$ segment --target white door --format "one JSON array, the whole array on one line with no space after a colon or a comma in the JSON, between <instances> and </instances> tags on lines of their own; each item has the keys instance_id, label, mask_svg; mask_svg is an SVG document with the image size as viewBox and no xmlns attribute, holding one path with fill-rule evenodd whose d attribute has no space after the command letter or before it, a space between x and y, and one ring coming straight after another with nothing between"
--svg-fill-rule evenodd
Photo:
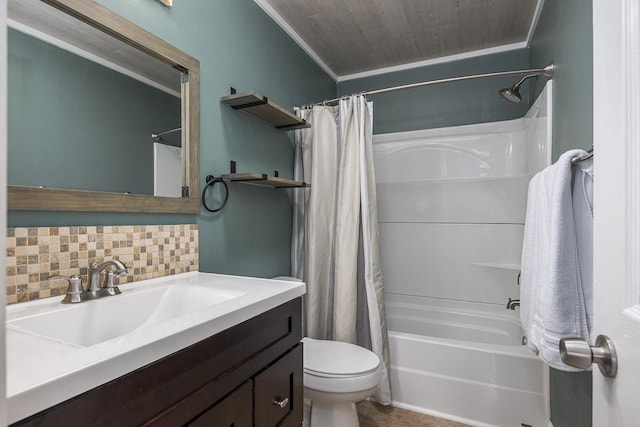
<instances>
[{"instance_id":1,"label":"white door","mask_svg":"<svg viewBox=\"0 0 640 427\"><path fill-rule=\"evenodd\" d=\"M6 199L7 133L6 88L7 73L6 18L7 10L6 1L0 0L0 26L3 30L0 34L0 127L0 169L2 172L0 175L0 234L0 254L2 254L0 261L0 270L4 275L5 267L5 249L6 241L4 237L6 234ZM0 310L0 390L4 391L0 393L0 425L5 425L6 421L6 402L4 390L6 386L5 379L5 334L4 323L5 315L4 310ZM0 296L0 306L4 307L5 303L5 283L3 280L0 284L0 292L2 292L2 296Z\"/></svg>"},{"instance_id":2,"label":"white door","mask_svg":"<svg viewBox=\"0 0 640 427\"><path fill-rule=\"evenodd\" d=\"M640 426L640 2L636 0L593 0L594 36L594 310L595 335L606 334L614 341L619 361L617 378L604 378L595 366L593 376L593 427Z\"/></svg>"}]
</instances>

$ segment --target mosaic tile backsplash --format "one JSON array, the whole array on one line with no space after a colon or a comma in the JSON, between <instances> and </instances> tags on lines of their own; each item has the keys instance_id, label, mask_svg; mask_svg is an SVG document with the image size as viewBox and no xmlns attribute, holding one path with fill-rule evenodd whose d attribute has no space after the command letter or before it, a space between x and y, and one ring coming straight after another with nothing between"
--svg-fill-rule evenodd
<instances>
[{"instance_id":1,"label":"mosaic tile backsplash","mask_svg":"<svg viewBox=\"0 0 640 427\"><path fill-rule=\"evenodd\" d=\"M43 227L15 228L7 228L7 304L30 301L65 294L68 284L65 280L46 280L50 275L59 274L69 276L73 274L80 274L86 287L88 269L91 263L114 259L118 259L128 267L128 275L119 277L121 284L152 278L198 270L198 226L194 224L178 225Z\"/></svg>"}]
</instances>

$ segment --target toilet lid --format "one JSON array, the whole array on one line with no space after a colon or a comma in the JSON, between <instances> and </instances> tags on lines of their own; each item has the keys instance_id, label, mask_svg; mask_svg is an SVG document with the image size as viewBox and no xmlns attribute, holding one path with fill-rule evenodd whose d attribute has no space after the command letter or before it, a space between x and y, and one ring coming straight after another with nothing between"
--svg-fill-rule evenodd
<instances>
[{"instance_id":1,"label":"toilet lid","mask_svg":"<svg viewBox=\"0 0 640 427\"><path fill-rule=\"evenodd\" d=\"M352 344L334 341L318 340L303 337L304 349L303 363L305 372L315 375L322 376L354 376L365 375L376 371L379 366L379 358L372 352L364 348Z\"/></svg>"}]
</instances>

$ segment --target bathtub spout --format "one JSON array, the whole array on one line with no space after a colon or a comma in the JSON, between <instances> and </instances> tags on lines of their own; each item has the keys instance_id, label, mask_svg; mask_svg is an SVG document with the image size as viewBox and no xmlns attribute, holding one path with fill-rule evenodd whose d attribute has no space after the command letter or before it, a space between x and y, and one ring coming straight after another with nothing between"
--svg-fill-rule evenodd
<instances>
[{"instance_id":1,"label":"bathtub spout","mask_svg":"<svg viewBox=\"0 0 640 427\"><path fill-rule=\"evenodd\" d=\"M515 308L520 306L520 300L518 299L513 299L509 298L506 308L511 310L515 310Z\"/></svg>"}]
</instances>

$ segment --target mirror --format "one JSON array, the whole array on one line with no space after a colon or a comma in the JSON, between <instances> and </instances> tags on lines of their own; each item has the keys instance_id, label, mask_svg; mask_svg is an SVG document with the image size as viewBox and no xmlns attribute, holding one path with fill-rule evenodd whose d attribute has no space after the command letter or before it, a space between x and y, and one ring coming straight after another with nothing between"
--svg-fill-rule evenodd
<instances>
[{"instance_id":1,"label":"mirror","mask_svg":"<svg viewBox=\"0 0 640 427\"><path fill-rule=\"evenodd\" d=\"M91 0L9 0L8 5L9 124L8 175L9 210L48 210L198 213L199 206L199 61Z\"/></svg>"}]
</instances>

